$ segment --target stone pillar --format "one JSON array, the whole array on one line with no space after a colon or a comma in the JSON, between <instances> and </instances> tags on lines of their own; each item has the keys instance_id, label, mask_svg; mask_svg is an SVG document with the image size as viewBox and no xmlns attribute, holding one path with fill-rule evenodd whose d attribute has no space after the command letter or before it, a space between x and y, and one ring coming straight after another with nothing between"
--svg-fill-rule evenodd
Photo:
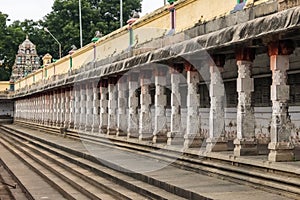
<instances>
[{"instance_id":1,"label":"stone pillar","mask_svg":"<svg viewBox=\"0 0 300 200\"><path fill-rule=\"evenodd\" d=\"M47 125L47 121L48 109L48 94L46 91L43 95L44 100L43 109L43 114L42 123L43 125Z\"/></svg>"},{"instance_id":2,"label":"stone pillar","mask_svg":"<svg viewBox=\"0 0 300 200\"><path fill-rule=\"evenodd\" d=\"M234 141L235 148L234 149L234 156L253 155L258 155L257 140L255 137L255 124L254 109L252 105L252 93L254 90L254 80L255 79L251 78L252 74L252 66L255 55L254 49L246 48L241 48L236 50L236 57L238 69L237 88L238 95L237 118L237 137Z\"/></svg>"},{"instance_id":3,"label":"stone pillar","mask_svg":"<svg viewBox=\"0 0 300 200\"><path fill-rule=\"evenodd\" d=\"M49 125L52 126L53 124L53 116L55 107L54 106L54 92L52 91L50 91L50 99L49 104L50 102L49 110L50 108L49 115Z\"/></svg>"},{"instance_id":4,"label":"stone pillar","mask_svg":"<svg viewBox=\"0 0 300 200\"><path fill-rule=\"evenodd\" d=\"M108 107L108 127L107 134L110 135L116 135L117 127L117 112L116 114L117 106L117 98L118 93L116 84L117 82L117 77L109 77L108 84L108 92L109 96Z\"/></svg>"},{"instance_id":5,"label":"stone pillar","mask_svg":"<svg viewBox=\"0 0 300 200\"><path fill-rule=\"evenodd\" d=\"M128 102L127 104L127 97L126 93L128 88L127 80L127 76L126 75L122 75L119 79L117 84L118 92L118 100L117 119L117 136L127 136L127 116L126 114Z\"/></svg>"},{"instance_id":6,"label":"stone pillar","mask_svg":"<svg viewBox=\"0 0 300 200\"><path fill-rule=\"evenodd\" d=\"M81 100L81 93L80 86L74 86L74 99L75 97L74 106L74 112L75 110L74 117L74 129L78 130L80 127L80 123L81 103L80 98Z\"/></svg>"},{"instance_id":7,"label":"stone pillar","mask_svg":"<svg viewBox=\"0 0 300 200\"><path fill-rule=\"evenodd\" d=\"M187 117L186 132L184 136L184 148L194 148L199 147L202 145L203 137L202 139L200 135L201 127L201 120L199 111L200 103L199 85L200 79L200 75L198 71L191 64L187 63L185 63L185 69L187 72L187 83L188 87L187 96Z\"/></svg>"},{"instance_id":8,"label":"stone pillar","mask_svg":"<svg viewBox=\"0 0 300 200\"><path fill-rule=\"evenodd\" d=\"M63 127L68 128L70 123L70 88L66 88L65 91L64 95L65 103L65 109L64 116Z\"/></svg>"},{"instance_id":9,"label":"stone pillar","mask_svg":"<svg viewBox=\"0 0 300 200\"><path fill-rule=\"evenodd\" d=\"M86 85L86 116L85 131L90 132L92 128L93 118L93 84L92 82L88 82Z\"/></svg>"},{"instance_id":10,"label":"stone pillar","mask_svg":"<svg viewBox=\"0 0 300 200\"><path fill-rule=\"evenodd\" d=\"M294 147L290 139L291 135L291 123L290 116L288 110L289 91L290 89L287 83L287 74L286 72L289 68L289 55L293 53L294 49L293 43L290 41L278 41L270 43L268 47L270 51L268 51L270 58L270 67L272 71L271 99L273 104L272 108L271 135L271 141L268 147L270 150L270 152L267 160L276 162L281 161L291 161L294 159L294 155L293 151Z\"/></svg>"},{"instance_id":11,"label":"stone pillar","mask_svg":"<svg viewBox=\"0 0 300 200\"><path fill-rule=\"evenodd\" d=\"M75 89L72 87L71 86L69 93L69 102L70 100L69 105L69 123L68 128L72 129L73 127L74 129L75 113Z\"/></svg>"},{"instance_id":12,"label":"stone pillar","mask_svg":"<svg viewBox=\"0 0 300 200\"><path fill-rule=\"evenodd\" d=\"M100 117L99 132L102 133L107 133L108 119L108 80L106 80L102 79L100 83L100 89L99 87L100 93Z\"/></svg>"},{"instance_id":13,"label":"stone pillar","mask_svg":"<svg viewBox=\"0 0 300 200\"><path fill-rule=\"evenodd\" d=\"M28 121L33 122L35 118L35 114L36 110L35 109L36 107L35 102L36 104L35 100L35 96L33 96L29 99L31 100L30 105L30 113L29 118L30 120Z\"/></svg>"},{"instance_id":14,"label":"stone pillar","mask_svg":"<svg viewBox=\"0 0 300 200\"><path fill-rule=\"evenodd\" d=\"M165 93L166 81L166 68L162 67L157 67L155 70L154 74L155 78L155 120L153 136L153 143L166 143L167 141L167 134L168 130L167 125L166 108L167 104L167 97Z\"/></svg>"},{"instance_id":15,"label":"stone pillar","mask_svg":"<svg viewBox=\"0 0 300 200\"><path fill-rule=\"evenodd\" d=\"M32 98L31 108L32 112L31 110L32 116L31 118L30 116L30 121L33 122L34 122L36 115L36 99L34 95Z\"/></svg>"},{"instance_id":16,"label":"stone pillar","mask_svg":"<svg viewBox=\"0 0 300 200\"><path fill-rule=\"evenodd\" d=\"M133 72L132 71L128 77L128 88L129 92L128 103L128 117L127 124L128 122L127 137L129 138L131 137L138 138L139 119L138 114L138 106L139 104L138 93L137 89L139 88L139 81L138 74Z\"/></svg>"},{"instance_id":17,"label":"stone pillar","mask_svg":"<svg viewBox=\"0 0 300 200\"><path fill-rule=\"evenodd\" d=\"M80 115L79 130L85 130L86 118L86 86L83 82L80 86Z\"/></svg>"},{"instance_id":18,"label":"stone pillar","mask_svg":"<svg viewBox=\"0 0 300 200\"><path fill-rule=\"evenodd\" d=\"M96 82L93 82L93 113L92 128L92 132L95 133L99 132L100 119L99 116L99 108L100 104L99 97L99 91L98 82L94 81Z\"/></svg>"},{"instance_id":19,"label":"stone pillar","mask_svg":"<svg viewBox=\"0 0 300 200\"><path fill-rule=\"evenodd\" d=\"M224 109L225 97L225 90L223 82L221 73L223 72L225 61L225 55L215 55L210 65L210 104L209 127L209 138L206 140L207 144L206 149L208 152L215 151L213 152L220 151L227 151L227 139L225 139L225 113Z\"/></svg>"},{"instance_id":20,"label":"stone pillar","mask_svg":"<svg viewBox=\"0 0 300 200\"><path fill-rule=\"evenodd\" d=\"M66 101L65 96L65 88L61 88L60 91L60 106L59 121L59 127L62 127L64 125L65 117L65 99Z\"/></svg>"},{"instance_id":21,"label":"stone pillar","mask_svg":"<svg viewBox=\"0 0 300 200\"><path fill-rule=\"evenodd\" d=\"M145 70L140 72L140 85L141 89L140 100L141 109L140 113L139 126L139 140L152 140L153 136L152 124L151 105L151 100L150 87L151 81L152 71L148 70Z\"/></svg>"},{"instance_id":22,"label":"stone pillar","mask_svg":"<svg viewBox=\"0 0 300 200\"><path fill-rule=\"evenodd\" d=\"M171 80L171 117L170 132L168 132L168 137L167 144L170 145L183 145L184 141L183 137L183 133L181 119L181 104L180 83L180 77L182 76L183 66L181 65L174 65L170 68Z\"/></svg>"},{"instance_id":23,"label":"stone pillar","mask_svg":"<svg viewBox=\"0 0 300 200\"><path fill-rule=\"evenodd\" d=\"M56 112L56 118L55 125L59 127L61 122L60 121L61 105L61 93L60 89L58 89L56 95L56 100L57 104L56 109L57 107Z\"/></svg>"},{"instance_id":24,"label":"stone pillar","mask_svg":"<svg viewBox=\"0 0 300 200\"><path fill-rule=\"evenodd\" d=\"M39 112L38 107L38 93L35 97L34 103L35 101L35 108L34 106L35 112L34 122L37 123L38 119L38 110Z\"/></svg>"},{"instance_id":25,"label":"stone pillar","mask_svg":"<svg viewBox=\"0 0 300 200\"><path fill-rule=\"evenodd\" d=\"M43 93L41 93L40 98L39 105L40 103L39 108L40 111L39 116L39 122L40 124L44 124L45 108L45 94Z\"/></svg>"}]
</instances>

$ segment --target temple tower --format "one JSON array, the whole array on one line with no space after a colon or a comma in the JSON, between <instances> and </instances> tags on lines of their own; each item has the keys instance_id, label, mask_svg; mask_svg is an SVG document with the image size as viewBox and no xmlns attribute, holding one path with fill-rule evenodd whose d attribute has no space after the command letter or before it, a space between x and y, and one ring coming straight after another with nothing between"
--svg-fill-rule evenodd
<instances>
[{"instance_id":1,"label":"temple tower","mask_svg":"<svg viewBox=\"0 0 300 200\"><path fill-rule=\"evenodd\" d=\"M40 62L39 57L36 50L36 47L29 39L27 35L26 38L23 43L19 45L19 48L16 56L15 63L12 69L11 81L14 81L25 76L30 73L36 70L40 67Z\"/></svg>"}]
</instances>

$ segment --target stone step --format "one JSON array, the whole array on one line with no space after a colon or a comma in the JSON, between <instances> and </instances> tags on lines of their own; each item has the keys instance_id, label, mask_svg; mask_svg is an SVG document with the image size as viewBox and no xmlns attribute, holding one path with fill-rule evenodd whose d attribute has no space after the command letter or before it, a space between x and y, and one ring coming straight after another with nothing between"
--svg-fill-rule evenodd
<instances>
[{"instance_id":1,"label":"stone step","mask_svg":"<svg viewBox=\"0 0 300 200\"><path fill-rule=\"evenodd\" d=\"M58 199L74 199L74 200L79 198L86 199L87 197L79 194L75 189L68 184L62 179L58 177L53 173L32 159L28 156L11 145L11 144L4 140L1 134L1 143L4 148L8 149L11 154L12 155L20 160L18 163L24 163L31 171L35 173L32 177L23 178L22 183L28 190L34 198L39 199L41 198L41 192L43 197L53 197L53 191ZM38 187L34 184L40 184L45 182L49 183L43 187ZM23 170L22 173L15 173L17 177L21 177L25 175ZM41 176L37 183L32 181L37 180L36 175ZM50 192L43 193L46 189ZM58 190L61 195L56 194ZM65 192L68 190L70 192ZM29 173L32 174L34 173Z\"/></svg>"},{"instance_id":2,"label":"stone step","mask_svg":"<svg viewBox=\"0 0 300 200\"><path fill-rule=\"evenodd\" d=\"M112 195L117 197L119 199L145 199L145 197L131 191L119 185L104 178L98 176L94 173L87 169L81 167L71 162L67 162L67 160L57 155L57 152L54 152L54 147L51 152L38 147L32 144L26 144L27 148L29 148L36 153L40 155L40 160L46 162L49 160L55 165L54 167L66 176L66 174L71 173L75 176L80 178L80 181L76 182L85 181L81 184L84 184L86 188L89 188L89 190L101 191L105 191ZM72 175L69 176L73 179ZM101 197L103 199L107 199L102 197ZM89 183L90 185L85 184Z\"/></svg>"},{"instance_id":3,"label":"stone step","mask_svg":"<svg viewBox=\"0 0 300 200\"><path fill-rule=\"evenodd\" d=\"M146 173L148 174L134 174L134 177L157 186L159 186L170 192L173 192L180 195L185 196L187 199L195 194L200 196L204 194L210 197L217 197L212 191L208 194L204 191L198 188L196 189L196 185L192 187L191 183L183 186L176 182L177 178L173 176L172 179L163 180L164 173L168 174L168 167L166 172L160 174L157 178L156 174ZM72 144L69 142L63 145L63 140L59 139L59 140L54 140L54 139L58 137L54 136L44 135L41 133L40 137L46 137L49 141L53 139L53 143L55 141L54 146L60 145L62 150L85 158L84 160L82 157L83 163L85 159L93 160L92 156L88 155L86 151L84 152L78 152L71 148ZM205 176L200 176L197 172L189 175L191 179L190 182L194 182L192 177L196 177L199 176L199 180L201 179L206 180ZM196 162L195 166L185 164L187 168L191 167L191 170L196 171L203 172L199 170L199 166L198 168L194 167L198 165ZM208 167L206 168L211 170L209 173L219 174L218 173L223 170L213 169L212 170ZM238 174L242 177L237 178L242 178L244 185L247 179L250 180L249 176L241 176L243 174ZM257 194L264 195L271 195L258 190L259 191L254 190ZM217 183L215 180L211 180L211 182L207 182L208 184ZM200 169L206 170L200 163ZM185 170L180 170L179 174L180 173L185 173ZM235 191L235 194L238 195L239 191ZM227 176L231 176L231 174L227 172ZM137 156L141 152L136 152ZM73 144L77 142L72 140ZM183 164L179 167L183 168ZM257 181L264 182L258 179ZM246 191L250 188L245 188ZM225 196L222 197L226 200ZM22 129L23 132L26 129ZM224 183L225 187L227 185ZM178 162L182 162L181 160ZM177 173L173 173L173 175L175 174ZM284 197L281 198L284 199ZM65 140L68 141L70 140Z\"/></svg>"},{"instance_id":4,"label":"stone step","mask_svg":"<svg viewBox=\"0 0 300 200\"><path fill-rule=\"evenodd\" d=\"M94 181L101 181L104 179L108 179L120 184L128 189L123 188L119 190L116 188L119 193L123 191L128 194L128 198L132 192L128 191L129 188L134 191L150 198L157 199L185 199L167 192L164 190L156 187L135 179L131 177L115 171L106 167L100 165L96 163L89 161L85 159L66 152L45 144L41 142L31 141L31 139L26 139L40 148L42 147L46 152L50 152L56 155L58 155L57 158L61 158L70 162L67 163L74 166L80 166L83 168L87 168L94 173L99 176L99 175L102 177L93 177ZM141 195L136 195L131 199L145 199L146 197L141 198ZM85 174L82 172L82 168L80 174ZM112 183L112 187L116 185ZM75 162L77 164L71 164ZM23 136L19 136L21 137L26 138Z\"/></svg>"}]
</instances>

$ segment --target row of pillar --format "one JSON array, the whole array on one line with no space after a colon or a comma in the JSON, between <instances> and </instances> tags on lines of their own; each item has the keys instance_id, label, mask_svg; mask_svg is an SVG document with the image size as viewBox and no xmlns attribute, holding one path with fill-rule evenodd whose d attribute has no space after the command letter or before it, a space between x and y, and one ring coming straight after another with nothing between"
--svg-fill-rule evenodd
<instances>
[{"instance_id":1,"label":"row of pillar","mask_svg":"<svg viewBox=\"0 0 300 200\"><path fill-rule=\"evenodd\" d=\"M221 76L225 62L225 55L215 55L210 65L210 96L209 135L206 139L201 133L201 113L199 113L200 97L198 86L200 79L200 75L196 68L189 63L181 64L174 64L169 70L171 81L171 105L170 128L168 125L166 112L167 102L165 87L167 83L167 70L159 67L155 70L155 104L154 127L152 123L151 106L152 101L150 91L152 72L141 69L140 73L135 72L128 75L108 77L97 82L90 82L75 86L55 90L35 95L30 98L16 100L16 118L29 120L37 123L72 128L88 132L137 138L141 140L150 140L154 143L166 143L170 145L181 145L192 148L199 147L205 143L207 151L228 151L227 139L224 133L225 128L224 111L225 91ZM289 87L287 83L286 71L289 67L289 55L294 51L290 41L279 41L269 44L270 65L272 72L271 98L273 105L270 140L269 147L269 161L284 161L293 159L293 146L289 139L290 131L288 126L290 119L288 112ZM237 88L238 95L237 118L237 136L234 142L234 154L238 156L258 154L258 142L255 136L255 126L254 111L252 103L252 94L254 90L254 81L252 77L252 66L255 53L253 49L242 47L237 50L236 57L238 69ZM184 69L186 71L187 97L187 106L186 127L185 132L182 127L181 108L180 78ZM139 97L137 91L139 87L141 91Z\"/></svg>"}]
</instances>

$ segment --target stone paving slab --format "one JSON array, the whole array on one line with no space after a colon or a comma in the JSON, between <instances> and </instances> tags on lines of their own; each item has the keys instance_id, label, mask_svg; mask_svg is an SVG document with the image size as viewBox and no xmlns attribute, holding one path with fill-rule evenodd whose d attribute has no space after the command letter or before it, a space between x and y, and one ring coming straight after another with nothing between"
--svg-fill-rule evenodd
<instances>
[{"instance_id":1,"label":"stone paving slab","mask_svg":"<svg viewBox=\"0 0 300 200\"><path fill-rule=\"evenodd\" d=\"M18 178L27 189L34 198L37 199L58 200L58 199L62 200L65 199L62 195L51 186L38 175L35 173L27 166L17 158L11 153L3 146L0 143L0 156L3 161L9 168Z\"/></svg>"},{"instance_id":2,"label":"stone paving slab","mask_svg":"<svg viewBox=\"0 0 300 200\"><path fill-rule=\"evenodd\" d=\"M103 147L99 144L96 148L91 148L97 151L101 159L108 160L113 157L116 159L112 160L117 164L127 168L127 169L144 170L143 174L160 180L169 184L174 185L210 198L223 200L242 199L256 200L261 199L284 200L288 198L257 189L252 187L231 182L213 177L211 177L194 172L184 170L168 165L165 163L139 154L135 154L131 152L123 151L119 149L110 149L107 147ZM9 125L9 127L31 134L60 145L76 150L89 153L88 149L84 150L84 146L80 141L72 140L58 136L47 134L26 128L14 125ZM158 170L151 170L155 168Z\"/></svg>"}]
</instances>

